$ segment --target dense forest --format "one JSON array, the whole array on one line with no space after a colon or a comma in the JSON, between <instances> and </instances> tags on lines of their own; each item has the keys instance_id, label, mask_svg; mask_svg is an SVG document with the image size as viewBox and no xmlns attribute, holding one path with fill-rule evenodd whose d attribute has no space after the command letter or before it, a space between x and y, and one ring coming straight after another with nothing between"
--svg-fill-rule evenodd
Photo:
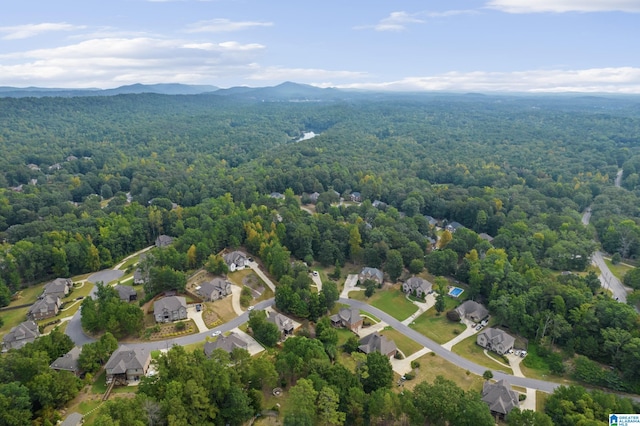
<instances>
[{"instance_id":1,"label":"dense forest","mask_svg":"<svg viewBox=\"0 0 640 426\"><path fill-rule=\"evenodd\" d=\"M176 237L174 245L152 257L153 276L146 296L161 292L166 282L184 283L184 273L207 264L222 248L242 246L260 258L279 283L275 305L299 318L317 321L338 297L334 287L317 294L309 289L309 277L291 264L293 259L340 267L347 262L381 268L394 281L406 270L451 277L468 284L471 297L487 304L499 324L539 344L554 372L562 373L569 367L573 376L586 383L632 392L640 391L640 321L634 306L621 304L602 291L595 273L563 275L559 271L586 272L592 252L599 248L632 260L640 253L640 101L636 98L451 95L370 95L323 102L267 102L217 95L169 96L146 94L93 98L0 99L0 231L4 247L0 254L0 306L8 305L14 291L49 278L70 276L103 269L153 242L160 233ZM215 396L220 420L252 415L254 394L242 388L240 378L222 377L232 396ZM433 250L434 230L425 215L464 225L440 250ZM319 365L294 379L319 375L309 383L298 381L297 386L312 386L319 395L332 392L329 366ZM141 398L151 398L158 404L171 404L168 392L187 392L157 382L141 387ZM347 417L348 386L337 394L340 410ZM299 207L317 192L313 216ZM583 226L580 213L592 206L592 226ZM399 407L398 411L422 420L426 414ZM362 202L338 202L359 191ZM623 168L621 188L613 187L618 169ZM172 380L170 358L165 359L166 380ZM354 392L374 393L363 381ZM313 131L318 136L298 142L303 133ZM479 237L482 232L494 237L492 244ZM640 300L636 291L628 297L632 305ZM284 201L270 196L273 191L285 194ZM246 411L235 414L235 403ZM174 372L198 376L199 372Z\"/></svg>"}]
</instances>

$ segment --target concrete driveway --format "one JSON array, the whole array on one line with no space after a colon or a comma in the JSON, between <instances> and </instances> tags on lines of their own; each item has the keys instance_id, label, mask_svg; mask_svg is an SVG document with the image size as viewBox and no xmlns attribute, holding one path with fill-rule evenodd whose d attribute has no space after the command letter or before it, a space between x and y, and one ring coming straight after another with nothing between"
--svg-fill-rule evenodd
<instances>
[{"instance_id":1,"label":"concrete driveway","mask_svg":"<svg viewBox=\"0 0 640 426\"><path fill-rule=\"evenodd\" d=\"M261 345L254 339L249 335L238 328L233 328L232 332L237 334L240 338L248 344L247 350L252 356L263 351L264 351L264 347Z\"/></svg>"},{"instance_id":2,"label":"concrete driveway","mask_svg":"<svg viewBox=\"0 0 640 426\"><path fill-rule=\"evenodd\" d=\"M351 291L358 291L362 289L356 287L358 280L358 275L356 274L349 274L346 279L344 285L343 289L340 296L342 298L348 298L348 293Z\"/></svg>"},{"instance_id":3,"label":"concrete driveway","mask_svg":"<svg viewBox=\"0 0 640 426\"><path fill-rule=\"evenodd\" d=\"M193 320L197 327L199 332L203 332L208 331L208 329L202 317L203 313L202 310L198 312L195 305L190 305L187 309L187 314L188 318Z\"/></svg>"},{"instance_id":4,"label":"concrete driveway","mask_svg":"<svg viewBox=\"0 0 640 426\"><path fill-rule=\"evenodd\" d=\"M318 292L321 292L322 290L322 282L321 278L318 272L318 275L313 275L315 274L311 273L310 276L312 279L318 290ZM316 272L318 271L313 271Z\"/></svg>"},{"instance_id":5,"label":"concrete driveway","mask_svg":"<svg viewBox=\"0 0 640 426\"><path fill-rule=\"evenodd\" d=\"M257 262L253 261L254 262L247 262L248 266L260 277L271 290L275 293L275 286L273 283L260 268L259 264Z\"/></svg>"}]
</instances>

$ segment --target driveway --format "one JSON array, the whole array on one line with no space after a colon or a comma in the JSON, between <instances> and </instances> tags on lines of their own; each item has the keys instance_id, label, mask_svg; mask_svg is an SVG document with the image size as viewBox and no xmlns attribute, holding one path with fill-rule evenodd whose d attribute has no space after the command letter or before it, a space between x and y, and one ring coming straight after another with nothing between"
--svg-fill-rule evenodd
<instances>
[{"instance_id":1,"label":"driveway","mask_svg":"<svg viewBox=\"0 0 640 426\"><path fill-rule=\"evenodd\" d=\"M198 328L199 332L204 332L209 331L202 317L203 311L197 312L195 304L187 307L187 313L188 319L192 319Z\"/></svg>"},{"instance_id":2,"label":"driveway","mask_svg":"<svg viewBox=\"0 0 640 426\"><path fill-rule=\"evenodd\" d=\"M232 305L234 312L238 315L242 315L243 311L244 312L240 304L241 289L239 286L235 285L231 285L232 299Z\"/></svg>"},{"instance_id":3,"label":"driveway","mask_svg":"<svg viewBox=\"0 0 640 426\"><path fill-rule=\"evenodd\" d=\"M407 296L407 300L411 301L415 305L418 307L418 310L408 318L402 321L403 324L408 326L410 324L418 317L429 309L435 305L435 296L436 298L435 292L427 295L424 302L419 302L412 300Z\"/></svg>"},{"instance_id":4,"label":"driveway","mask_svg":"<svg viewBox=\"0 0 640 426\"><path fill-rule=\"evenodd\" d=\"M264 347L261 345L254 339L249 335L238 328L236 328L231 331L237 334L240 338L248 344L247 350L250 354L252 356L264 351Z\"/></svg>"},{"instance_id":5,"label":"driveway","mask_svg":"<svg viewBox=\"0 0 640 426\"><path fill-rule=\"evenodd\" d=\"M447 350L451 351L453 346L458 343L467 338L479 332L473 327L471 325L467 320L463 320L467 328L461 333L451 340L441 345Z\"/></svg>"},{"instance_id":6,"label":"driveway","mask_svg":"<svg viewBox=\"0 0 640 426\"><path fill-rule=\"evenodd\" d=\"M253 261L252 262L248 262L249 267L262 279L271 290L275 293L275 286L273 283L260 268L259 264L257 262Z\"/></svg>"},{"instance_id":7,"label":"driveway","mask_svg":"<svg viewBox=\"0 0 640 426\"><path fill-rule=\"evenodd\" d=\"M322 291L322 281L320 276L318 275L314 275L312 272L310 275L313 281L317 288L319 293Z\"/></svg>"},{"instance_id":8,"label":"driveway","mask_svg":"<svg viewBox=\"0 0 640 426\"><path fill-rule=\"evenodd\" d=\"M358 291L362 289L356 287L358 279L358 275L356 274L349 274L346 279L344 285L343 289L341 293L340 297L346 299L348 298L348 293L351 291Z\"/></svg>"}]
</instances>

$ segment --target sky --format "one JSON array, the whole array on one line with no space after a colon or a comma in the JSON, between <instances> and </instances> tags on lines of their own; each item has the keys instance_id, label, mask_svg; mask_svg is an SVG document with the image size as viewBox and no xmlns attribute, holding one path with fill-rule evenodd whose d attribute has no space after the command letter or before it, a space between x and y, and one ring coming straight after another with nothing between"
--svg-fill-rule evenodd
<instances>
[{"instance_id":1,"label":"sky","mask_svg":"<svg viewBox=\"0 0 640 426\"><path fill-rule=\"evenodd\" d=\"M640 0L421 0L63 0L24 0L7 2L0 15L0 86L76 88L110 88L137 83L167 83L206 84L224 88L235 86L273 86L288 80L323 87L404 91L521 92L593 92L640 93Z\"/></svg>"}]
</instances>

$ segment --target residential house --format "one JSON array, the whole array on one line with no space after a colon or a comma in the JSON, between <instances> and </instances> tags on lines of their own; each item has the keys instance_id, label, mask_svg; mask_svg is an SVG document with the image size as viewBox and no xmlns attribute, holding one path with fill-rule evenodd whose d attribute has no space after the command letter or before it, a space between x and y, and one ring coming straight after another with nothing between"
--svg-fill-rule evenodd
<instances>
[{"instance_id":1,"label":"residential house","mask_svg":"<svg viewBox=\"0 0 640 426\"><path fill-rule=\"evenodd\" d=\"M142 285L146 283L148 279L148 272L143 271L143 269L139 268L137 268L134 272L133 280L135 285Z\"/></svg>"},{"instance_id":2,"label":"residential house","mask_svg":"<svg viewBox=\"0 0 640 426\"><path fill-rule=\"evenodd\" d=\"M281 314L274 311L270 311L268 316L267 321L276 324L281 333L283 339L284 338L289 335L293 334L295 328L292 320L289 318Z\"/></svg>"},{"instance_id":3,"label":"residential house","mask_svg":"<svg viewBox=\"0 0 640 426\"><path fill-rule=\"evenodd\" d=\"M384 336L376 332L374 332L360 339L358 349L362 352L366 354L374 352L378 352L390 358L394 356L397 352L397 347L394 341L388 339Z\"/></svg>"},{"instance_id":4,"label":"residential house","mask_svg":"<svg viewBox=\"0 0 640 426\"><path fill-rule=\"evenodd\" d=\"M111 355L105 366L106 374L106 382L110 384L112 380L117 380L121 383L125 383L138 380L147 373L151 360L151 355L149 351L144 349L131 349L126 346L122 345Z\"/></svg>"},{"instance_id":5,"label":"residential house","mask_svg":"<svg viewBox=\"0 0 640 426\"><path fill-rule=\"evenodd\" d=\"M461 318L465 318L474 322L478 322L482 320L488 316L488 310L482 305L474 301L467 300L455 309L457 311Z\"/></svg>"},{"instance_id":6,"label":"residential house","mask_svg":"<svg viewBox=\"0 0 640 426\"><path fill-rule=\"evenodd\" d=\"M436 219L431 216L427 215L423 216L428 220L429 225L433 227L437 226L438 222Z\"/></svg>"},{"instance_id":7,"label":"residential house","mask_svg":"<svg viewBox=\"0 0 640 426\"><path fill-rule=\"evenodd\" d=\"M387 204L379 200L375 200L372 202L372 206L375 208L383 210L387 208Z\"/></svg>"},{"instance_id":8,"label":"residential house","mask_svg":"<svg viewBox=\"0 0 640 426\"><path fill-rule=\"evenodd\" d=\"M480 233L478 237L489 242L490 243L492 243L494 239L494 238L489 235L490 234L484 233Z\"/></svg>"},{"instance_id":9,"label":"residential house","mask_svg":"<svg viewBox=\"0 0 640 426\"><path fill-rule=\"evenodd\" d=\"M51 363L50 367L54 370L61 371L68 371L72 373L77 376L80 376L82 372L78 364L79 357L83 348L76 346L66 353L59 357Z\"/></svg>"},{"instance_id":10,"label":"residential house","mask_svg":"<svg viewBox=\"0 0 640 426\"><path fill-rule=\"evenodd\" d=\"M463 228L465 227L461 224L455 221L448 223L446 227L446 228L449 232L454 233L459 229Z\"/></svg>"},{"instance_id":11,"label":"residential house","mask_svg":"<svg viewBox=\"0 0 640 426\"><path fill-rule=\"evenodd\" d=\"M202 283L199 287L196 288L196 292L206 300L209 301L213 301L218 300L227 296L231 294L231 283L225 279L216 277L209 282Z\"/></svg>"},{"instance_id":12,"label":"residential house","mask_svg":"<svg viewBox=\"0 0 640 426\"><path fill-rule=\"evenodd\" d=\"M56 296L46 295L44 297L38 300L32 305L27 314L27 318L34 320L40 320L46 318L52 317L58 314L61 303L60 298Z\"/></svg>"},{"instance_id":13,"label":"residential house","mask_svg":"<svg viewBox=\"0 0 640 426\"><path fill-rule=\"evenodd\" d=\"M494 328L486 328L477 335L477 344L484 348L495 352L501 355L503 355L513 348L516 339L502 330Z\"/></svg>"},{"instance_id":14,"label":"residential house","mask_svg":"<svg viewBox=\"0 0 640 426\"><path fill-rule=\"evenodd\" d=\"M69 155L66 159L67 163L68 162L79 160L77 159L79 158L73 155Z\"/></svg>"},{"instance_id":15,"label":"residential house","mask_svg":"<svg viewBox=\"0 0 640 426\"><path fill-rule=\"evenodd\" d=\"M483 384L482 397L482 401L488 405L492 414L496 417L504 419L509 413L513 409L519 406L518 394L514 391L512 389L509 383L504 380L501 380L493 384L487 381Z\"/></svg>"},{"instance_id":16,"label":"residential house","mask_svg":"<svg viewBox=\"0 0 640 426\"><path fill-rule=\"evenodd\" d=\"M71 279L65 278L58 278L50 282L45 285L42 295L39 297L43 298L46 294L52 296L62 299L67 296L73 287L73 283Z\"/></svg>"},{"instance_id":17,"label":"residential house","mask_svg":"<svg viewBox=\"0 0 640 426\"><path fill-rule=\"evenodd\" d=\"M161 248L167 247L168 246L172 244L173 240L173 238L167 235L159 235L155 241L155 246Z\"/></svg>"},{"instance_id":18,"label":"residential house","mask_svg":"<svg viewBox=\"0 0 640 426\"><path fill-rule=\"evenodd\" d=\"M382 284L384 279L383 272L376 268L364 267L361 271L358 276L358 280L360 284L364 283L367 280L372 280L378 283L378 284Z\"/></svg>"},{"instance_id":19,"label":"residential house","mask_svg":"<svg viewBox=\"0 0 640 426\"><path fill-rule=\"evenodd\" d=\"M285 199L285 198L284 194L277 192L273 192L268 196L275 199Z\"/></svg>"},{"instance_id":20,"label":"residential house","mask_svg":"<svg viewBox=\"0 0 640 426\"><path fill-rule=\"evenodd\" d=\"M359 310L355 308L342 308L337 314L330 317L333 325L337 327L344 327L358 334L358 330L362 327L364 318L361 315Z\"/></svg>"},{"instance_id":21,"label":"residential house","mask_svg":"<svg viewBox=\"0 0 640 426\"><path fill-rule=\"evenodd\" d=\"M33 321L29 320L21 323L10 330L3 338L2 347L2 351L5 352L11 349L18 349L29 343L30 343L40 336L38 325Z\"/></svg>"},{"instance_id":22,"label":"residential house","mask_svg":"<svg viewBox=\"0 0 640 426\"><path fill-rule=\"evenodd\" d=\"M59 163L56 163L48 167L48 170L53 171L60 170L64 167Z\"/></svg>"},{"instance_id":23,"label":"residential house","mask_svg":"<svg viewBox=\"0 0 640 426\"><path fill-rule=\"evenodd\" d=\"M222 349L230 354L234 349L238 348L247 350L249 344L241 338L238 334L233 332L226 336L222 335L218 337L216 341L209 342L205 343L204 352L207 357L210 357L214 350L218 349Z\"/></svg>"},{"instance_id":24,"label":"residential house","mask_svg":"<svg viewBox=\"0 0 640 426\"><path fill-rule=\"evenodd\" d=\"M309 195L309 198L312 203L316 204L320 195L318 192L313 192L313 193Z\"/></svg>"},{"instance_id":25,"label":"residential house","mask_svg":"<svg viewBox=\"0 0 640 426\"><path fill-rule=\"evenodd\" d=\"M28 168L33 171L39 171L41 170L39 166L35 164L31 163L27 165Z\"/></svg>"},{"instance_id":26,"label":"residential house","mask_svg":"<svg viewBox=\"0 0 640 426\"><path fill-rule=\"evenodd\" d=\"M114 288L118 293L121 300L127 302L129 302L137 300L137 293L135 289L134 289L130 286L120 285L116 285Z\"/></svg>"},{"instance_id":27,"label":"residential house","mask_svg":"<svg viewBox=\"0 0 640 426\"><path fill-rule=\"evenodd\" d=\"M350 195L350 197L351 201L356 202L360 202L362 201L361 194L360 192L352 192Z\"/></svg>"},{"instance_id":28,"label":"residential house","mask_svg":"<svg viewBox=\"0 0 640 426\"><path fill-rule=\"evenodd\" d=\"M415 294L418 298L422 298L428 294L432 291L432 283L422 278L414 276L410 278L402 284L402 289L404 293L409 294Z\"/></svg>"},{"instance_id":29,"label":"residential house","mask_svg":"<svg viewBox=\"0 0 640 426\"><path fill-rule=\"evenodd\" d=\"M242 270L247 266L248 262L247 258L245 254L239 251L235 251L228 253L223 256L224 260L228 267L229 271L233 272L237 270Z\"/></svg>"},{"instance_id":30,"label":"residential house","mask_svg":"<svg viewBox=\"0 0 640 426\"><path fill-rule=\"evenodd\" d=\"M179 296L170 296L159 299L154 304L154 314L156 322L169 322L187 319L187 306L185 297Z\"/></svg>"},{"instance_id":31,"label":"residential house","mask_svg":"<svg viewBox=\"0 0 640 426\"><path fill-rule=\"evenodd\" d=\"M77 412L72 412L61 424L60 422L59 426L80 426L84 424L84 419L83 415Z\"/></svg>"}]
</instances>

